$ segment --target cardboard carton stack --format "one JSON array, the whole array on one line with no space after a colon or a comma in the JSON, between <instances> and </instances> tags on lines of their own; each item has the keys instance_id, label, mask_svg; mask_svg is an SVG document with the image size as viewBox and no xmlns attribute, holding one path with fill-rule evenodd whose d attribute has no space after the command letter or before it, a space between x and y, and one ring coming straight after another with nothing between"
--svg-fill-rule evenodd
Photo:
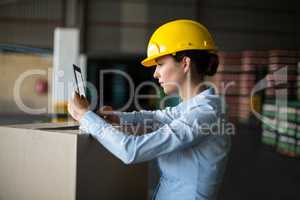
<instances>
[{"instance_id":1,"label":"cardboard carton stack","mask_svg":"<svg viewBox=\"0 0 300 200\"><path fill-rule=\"evenodd\" d=\"M251 93L254 88L256 83L259 78L265 74L267 63L267 52L263 51L245 51L240 53L228 53L222 52L219 54L220 64L218 72L214 77L213 80L216 85L219 89L220 93L225 96L226 103L228 107L227 112L228 116L231 121L238 122L236 121L244 122L248 122L251 117L252 109L260 113L262 97L262 92L257 92L251 97Z\"/></svg>"},{"instance_id":2,"label":"cardboard carton stack","mask_svg":"<svg viewBox=\"0 0 300 200\"><path fill-rule=\"evenodd\" d=\"M263 116L264 120L262 136L262 140L263 144L273 147L277 152L290 157L300 157L300 105L297 100L298 88L297 64L299 60L298 53L297 51L285 50L271 50L269 53L269 60L267 80L268 87L265 91L266 99L263 106Z\"/></svg>"}]
</instances>

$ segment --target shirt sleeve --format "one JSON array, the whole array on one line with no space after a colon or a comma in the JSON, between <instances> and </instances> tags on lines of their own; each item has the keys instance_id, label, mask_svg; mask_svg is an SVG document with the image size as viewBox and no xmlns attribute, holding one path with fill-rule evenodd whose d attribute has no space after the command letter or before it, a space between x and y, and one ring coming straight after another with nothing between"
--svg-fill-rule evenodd
<instances>
[{"instance_id":1,"label":"shirt sleeve","mask_svg":"<svg viewBox=\"0 0 300 200\"><path fill-rule=\"evenodd\" d=\"M147 121L153 121L151 122L156 123L165 124L171 122L177 114L176 109L176 107L168 107L163 110L159 110L151 111L145 110L129 112L115 112L113 113L120 117L120 123L123 124L135 124L144 123Z\"/></svg>"},{"instance_id":2,"label":"shirt sleeve","mask_svg":"<svg viewBox=\"0 0 300 200\"><path fill-rule=\"evenodd\" d=\"M210 110L197 108L194 109L174 120L170 123L163 126L155 131L151 132L151 133L139 136L135 135L129 135L115 128L111 124L107 123L97 115L90 111L86 113L80 121L81 125L85 127L91 135L113 154L127 164L135 163L150 160L152 159L179 149L187 147L199 142L210 135L203 128L205 125L208 129L211 124L216 122L217 118L214 110Z\"/></svg>"}]
</instances>

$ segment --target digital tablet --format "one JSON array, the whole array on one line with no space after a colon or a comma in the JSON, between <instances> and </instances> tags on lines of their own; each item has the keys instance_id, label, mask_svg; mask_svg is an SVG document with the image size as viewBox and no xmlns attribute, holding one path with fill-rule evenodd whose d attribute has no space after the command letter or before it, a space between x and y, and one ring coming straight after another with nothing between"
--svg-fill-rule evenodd
<instances>
[{"instance_id":1,"label":"digital tablet","mask_svg":"<svg viewBox=\"0 0 300 200\"><path fill-rule=\"evenodd\" d=\"M73 64L74 73L75 79L77 90L77 91L79 94L84 96L85 98L86 96L85 89L83 79L82 73L80 67L77 66Z\"/></svg>"}]
</instances>

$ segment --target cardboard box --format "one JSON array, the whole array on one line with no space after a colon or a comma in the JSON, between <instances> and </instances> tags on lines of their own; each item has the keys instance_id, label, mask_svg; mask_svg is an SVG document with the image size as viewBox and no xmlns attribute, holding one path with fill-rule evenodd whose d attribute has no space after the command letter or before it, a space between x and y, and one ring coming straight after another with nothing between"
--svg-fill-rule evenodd
<instances>
[{"instance_id":1,"label":"cardboard box","mask_svg":"<svg viewBox=\"0 0 300 200\"><path fill-rule=\"evenodd\" d=\"M126 165L116 158L94 139L89 134L79 134L79 130L68 130L72 126L77 124L48 123L43 124L37 124L19 125L7 127L0 127L0 200L20 200L71 200L78 199L93 200L91 199L104 200L136 199L140 200L147 199L147 189L148 177L147 164Z\"/></svg>"}]
</instances>

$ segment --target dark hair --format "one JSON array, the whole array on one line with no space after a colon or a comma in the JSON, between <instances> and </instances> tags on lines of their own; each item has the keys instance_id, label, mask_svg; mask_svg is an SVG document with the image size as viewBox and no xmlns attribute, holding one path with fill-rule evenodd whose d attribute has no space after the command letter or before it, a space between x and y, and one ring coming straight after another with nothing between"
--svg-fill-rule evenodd
<instances>
[{"instance_id":1,"label":"dark hair","mask_svg":"<svg viewBox=\"0 0 300 200\"><path fill-rule=\"evenodd\" d=\"M202 50L187 50L178 52L174 55L173 54L174 59L178 62L180 62L185 56L190 58L198 73L202 75L212 76L217 72L218 64L219 64L218 57L216 54L209 53L208 51Z\"/></svg>"}]
</instances>

